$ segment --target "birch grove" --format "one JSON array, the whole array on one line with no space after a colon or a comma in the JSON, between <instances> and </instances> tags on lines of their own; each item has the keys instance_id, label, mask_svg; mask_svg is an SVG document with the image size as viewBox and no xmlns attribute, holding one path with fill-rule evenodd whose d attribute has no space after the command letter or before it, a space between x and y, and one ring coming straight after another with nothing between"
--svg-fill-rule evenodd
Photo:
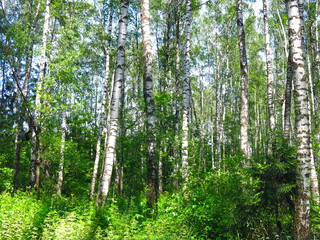
<instances>
[{"instance_id":1,"label":"birch grove","mask_svg":"<svg viewBox=\"0 0 320 240\"><path fill-rule=\"evenodd\" d=\"M208 1L204 2L174 0L164 1L141 0L137 2L122 1L56 0L0 0L0 207L0 236L10 239L97 239L106 238L127 239L150 238L167 239L319 239L319 165L320 154L319 106L320 78L319 65L319 0Z\"/></svg>"}]
</instances>

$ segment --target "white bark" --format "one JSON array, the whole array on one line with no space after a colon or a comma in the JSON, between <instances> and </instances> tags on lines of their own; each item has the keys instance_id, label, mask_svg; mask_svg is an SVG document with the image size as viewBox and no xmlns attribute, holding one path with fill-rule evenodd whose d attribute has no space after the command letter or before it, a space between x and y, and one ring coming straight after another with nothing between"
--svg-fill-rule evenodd
<instances>
[{"instance_id":1,"label":"white bark","mask_svg":"<svg viewBox=\"0 0 320 240\"><path fill-rule=\"evenodd\" d=\"M315 66L318 79L320 79L320 55L319 51L320 47L319 42L319 37L318 20L319 2L319 0L317 0L316 3L316 8L315 12L316 16L315 24L316 36L316 40L315 46L316 44L315 54L316 66ZM320 136L319 123L318 109L318 105L314 105L313 111L315 118L315 127L317 130L316 134L316 138L318 143L320 142ZM318 154L319 156L319 152L318 150Z\"/></svg>"},{"instance_id":2,"label":"white bark","mask_svg":"<svg viewBox=\"0 0 320 240\"><path fill-rule=\"evenodd\" d=\"M222 110L221 101L221 85L219 72L220 68L220 61L218 51L218 47L216 50L216 65L217 63L216 72L216 80L215 78L216 84L216 140L215 159L215 163L218 168L220 168L221 148L221 114Z\"/></svg>"},{"instance_id":3,"label":"white bark","mask_svg":"<svg viewBox=\"0 0 320 240\"><path fill-rule=\"evenodd\" d=\"M249 152L248 129L248 104L249 100L248 85L248 78L247 61L246 52L245 39L245 35L243 23L242 8L242 0L237 0L237 18L238 34L239 42L238 40L240 56L241 78L240 76L241 82L241 101L240 124L241 124L240 131L240 149L243 153L245 157L249 157Z\"/></svg>"},{"instance_id":4,"label":"white bark","mask_svg":"<svg viewBox=\"0 0 320 240\"><path fill-rule=\"evenodd\" d=\"M67 111L63 110L62 115L62 121L61 130L62 134L61 139L61 144L60 155L61 153L59 165L58 180L56 191L57 195L61 195L61 191L63 180L64 159L65 146L66 128L66 112Z\"/></svg>"},{"instance_id":5,"label":"white bark","mask_svg":"<svg viewBox=\"0 0 320 240\"><path fill-rule=\"evenodd\" d=\"M112 96L110 112L110 125L109 135L107 141L106 157L104 163L100 185L97 197L97 204L99 207L103 207L105 203L109 190L110 185L115 154L116 154L115 145L116 147L116 140L118 129L118 121L120 98L122 86L122 83L124 79L125 49L126 36L127 32L128 8L129 3L128 0L123 0L121 3L121 7L119 19L119 23L118 46L116 64L113 93Z\"/></svg>"},{"instance_id":6,"label":"white bark","mask_svg":"<svg viewBox=\"0 0 320 240\"><path fill-rule=\"evenodd\" d=\"M311 175L310 176L311 180L311 184L312 196L316 203L319 205L320 201L319 196L319 190L318 175L317 170L316 172L314 153L313 150L313 144L311 139L310 142L310 155L311 159L310 164ZM309 131L311 137L312 132L311 117L309 117ZM311 116L311 113L310 104L308 101L308 106L309 116ZM309 76L311 75L309 72Z\"/></svg>"},{"instance_id":7,"label":"white bark","mask_svg":"<svg viewBox=\"0 0 320 240\"><path fill-rule=\"evenodd\" d=\"M99 124L98 136L97 137L96 152L94 166L91 185L90 192L90 199L92 199L94 194L99 163L100 158L101 146L101 141L103 133L104 125L105 125L106 103L109 86L109 75L110 53L110 47L111 43L110 41L112 30L112 26L113 8L112 3L111 1L110 8L109 24L108 31L108 35L109 41L108 39L107 47L105 53L105 74L104 89L103 93L101 110Z\"/></svg>"},{"instance_id":8,"label":"white bark","mask_svg":"<svg viewBox=\"0 0 320 240\"><path fill-rule=\"evenodd\" d=\"M22 109L23 112L21 112L19 117L17 130L15 144L15 163L14 184L14 189L18 189L19 184L20 164L21 143L23 130L22 127L24 116L24 110ZM27 57L27 62L26 69L25 78L22 91L21 102L24 106L28 93L29 82L31 69L33 54L33 49L34 41L31 41L31 45L29 49L28 48L26 53ZM38 19L40 11L41 1L39 0L37 7L34 21L33 25L32 32L29 33L31 39L34 35L36 30Z\"/></svg>"},{"instance_id":9,"label":"white bark","mask_svg":"<svg viewBox=\"0 0 320 240\"><path fill-rule=\"evenodd\" d=\"M312 186L311 184L313 198L318 205L320 204L319 191L318 172L317 174L316 168L315 159L312 140L310 142L311 162L311 166L310 164L311 170L311 176ZM308 69L308 77L310 90L311 100L311 105L310 107L310 102L308 102L309 116L309 126L310 136L312 136L312 124L311 113L312 111L314 115L315 105L313 93L313 85L311 69L311 64L308 55L307 59Z\"/></svg>"},{"instance_id":10,"label":"white bark","mask_svg":"<svg viewBox=\"0 0 320 240\"><path fill-rule=\"evenodd\" d=\"M175 16L176 24L176 47L175 45L176 51L175 73L176 94L175 111L175 122L176 120L175 127L175 134L176 144L178 144L180 136L180 83L180 1L176 0L176 6L175 4L176 10ZM175 148L174 153L175 162L174 171L175 175L179 171L180 165L179 158L180 160L180 146L179 146ZM174 184L177 189L178 187L178 180L176 179Z\"/></svg>"},{"instance_id":11,"label":"white bark","mask_svg":"<svg viewBox=\"0 0 320 240\"><path fill-rule=\"evenodd\" d=\"M273 78L271 61L270 38L269 32L268 17L268 13L267 6L268 2L267 0L263 0L264 21L265 40L266 56L267 77L267 93L268 105L269 121L271 133L272 136L274 134L275 126L274 108L273 91Z\"/></svg>"},{"instance_id":12,"label":"white bark","mask_svg":"<svg viewBox=\"0 0 320 240\"><path fill-rule=\"evenodd\" d=\"M40 104L42 87L44 75L46 59L46 51L47 41L49 30L50 8L50 0L46 1L45 15L43 31L42 42L40 62L39 77L37 85L36 95L34 125L36 128L37 131L39 127L40 110L41 106ZM41 143L37 143L37 133L36 133L34 128L32 128L31 150L30 169L30 186L33 187L35 183L36 179L35 168L37 151L39 151L39 144Z\"/></svg>"},{"instance_id":13,"label":"white bark","mask_svg":"<svg viewBox=\"0 0 320 240\"><path fill-rule=\"evenodd\" d=\"M141 22L143 42L143 57L144 67L143 84L144 96L146 111L146 130L148 134L147 141L147 155L146 159L147 163L147 204L148 208L152 209L156 208L157 199L158 195L158 176L156 156L156 135L155 137L156 126L155 107L153 93L152 68L152 41L151 36L150 25L149 0L141 0Z\"/></svg>"},{"instance_id":14,"label":"white bark","mask_svg":"<svg viewBox=\"0 0 320 240\"><path fill-rule=\"evenodd\" d=\"M289 48L288 58L287 67L287 78L286 82L285 99L284 119L283 128L284 138L287 140L291 139L290 138L290 130L291 122L290 118L291 110L291 105L292 85L292 61L291 63L292 55L290 46Z\"/></svg>"},{"instance_id":15,"label":"white bark","mask_svg":"<svg viewBox=\"0 0 320 240\"><path fill-rule=\"evenodd\" d=\"M182 176L185 181L188 181L188 142L189 120L189 105L190 87L189 89L190 81L190 42L191 20L191 0L186 0L186 8L185 31L185 38L184 61L184 69L183 92L183 97L182 130Z\"/></svg>"},{"instance_id":16,"label":"white bark","mask_svg":"<svg viewBox=\"0 0 320 240\"><path fill-rule=\"evenodd\" d=\"M310 166L311 160L309 123L308 96L308 82L305 69L305 56L303 44L303 21L299 13L299 3L303 5L303 1L293 0L286 0L288 13L288 21L290 45L292 53L291 57L293 74L294 89L295 111L296 118L297 154L296 183L295 213L294 216L294 239L310 239L310 188L311 184L310 179Z\"/></svg>"}]
</instances>

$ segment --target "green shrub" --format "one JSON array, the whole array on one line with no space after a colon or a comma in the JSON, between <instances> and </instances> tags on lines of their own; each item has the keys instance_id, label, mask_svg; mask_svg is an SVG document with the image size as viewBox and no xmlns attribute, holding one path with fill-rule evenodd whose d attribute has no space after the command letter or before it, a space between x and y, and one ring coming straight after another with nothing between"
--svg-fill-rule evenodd
<instances>
[{"instance_id":1,"label":"green shrub","mask_svg":"<svg viewBox=\"0 0 320 240\"><path fill-rule=\"evenodd\" d=\"M5 192L0 195L0 235L2 239L35 239L39 238L39 221L41 218L42 211L45 206L39 201L31 194L18 192L13 198L8 192Z\"/></svg>"}]
</instances>

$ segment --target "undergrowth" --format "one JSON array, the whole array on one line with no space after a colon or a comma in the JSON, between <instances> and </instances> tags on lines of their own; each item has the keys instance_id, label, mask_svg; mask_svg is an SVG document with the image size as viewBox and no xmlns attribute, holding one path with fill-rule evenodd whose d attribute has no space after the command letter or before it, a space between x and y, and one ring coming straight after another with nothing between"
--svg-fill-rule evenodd
<instances>
[{"instance_id":1,"label":"undergrowth","mask_svg":"<svg viewBox=\"0 0 320 240\"><path fill-rule=\"evenodd\" d=\"M68 197L45 194L37 199L34 193L24 192L17 192L14 196L5 191L0 194L0 239L89 239L228 239L274 239L277 234L282 239L292 239L293 213L290 209L289 204L284 202L285 197L290 197L291 193L282 192L283 187L261 185L260 179L268 177L269 172L256 166L244 171L226 172L208 172L201 175L190 176L188 184L174 194L166 192L160 196L158 204L158 213L152 218L147 218L146 205L146 200L143 193L138 197L131 199L129 204L127 198L117 198L108 200L104 209L97 211L95 205L85 198L72 195ZM311 216L313 234L316 238L320 227L319 215L320 211L318 206L313 206ZM271 189L280 198L265 193ZM255 175L255 180L244 176ZM272 177L273 181L278 180Z\"/></svg>"}]
</instances>

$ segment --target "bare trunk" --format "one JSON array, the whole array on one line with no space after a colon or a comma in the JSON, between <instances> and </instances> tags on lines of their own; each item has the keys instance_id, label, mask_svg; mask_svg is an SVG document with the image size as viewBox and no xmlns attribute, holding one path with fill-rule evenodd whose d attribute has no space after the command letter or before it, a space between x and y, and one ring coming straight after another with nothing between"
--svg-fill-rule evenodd
<instances>
[{"instance_id":1,"label":"bare trunk","mask_svg":"<svg viewBox=\"0 0 320 240\"><path fill-rule=\"evenodd\" d=\"M36 129L32 128L31 154L30 165L30 185L32 188L36 182L37 186L37 194L39 191L39 187L40 179L40 148L39 138L35 130L38 132L40 127L39 125L41 102L41 95L42 87L44 76L46 59L47 39L49 30L50 8L50 0L46 0L45 16L42 40L41 55L40 62L39 77L37 85L36 95L34 124ZM37 165L37 174L35 174L35 165Z\"/></svg>"},{"instance_id":2,"label":"bare trunk","mask_svg":"<svg viewBox=\"0 0 320 240\"><path fill-rule=\"evenodd\" d=\"M144 68L143 83L144 96L146 111L146 130L148 134L147 141L147 154L146 158L147 164L147 207L151 210L157 211L158 185L158 176L156 154L156 138L155 133L156 129L155 126L156 122L155 111L155 107L153 93L152 70L152 42L150 29L149 4L149 0L141 0L141 22L143 42L143 56Z\"/></svg>"},{"instance_id":3,"label":"bare trunk","mask_svg":"<svg viewBox=\"0 0 320 240\"><path fill-rule=\"evenodd\" d=\"M291 102L292 84L292 73L293 75L292 68L292 63L291 61L292 57L291 48L289 45L289 50L287 68L287 79L286 83L285 102L284 122L284 130L283 128L284 138L287 140L291 139L290 138L290 127L291 123L290 122L291 106Z\"/></svg>"},{"instance_id":4,"label":"bare trunk","mask_svg":"<svg viewBox=\"0 0 320 240\"><path fill-rule=\"evenodd\" d=\"M216 141L215 158L215 162L218 169L220 168L221 152L221 106L221 85L219 73L220 64L220 60L218 55L218 49L216 49L216 65L217 63L216 72L216 80L215 78L216 84Z\"/></svg>"},{"instance_id":5,"label":"bare trunk","mask_svg":"<svg viewBox=\"0 0 320 240\"><path fill-rule=\"evenodd\" d=\"M310 163L311 171L311 181L312 185L311 186L312 192L312 196L315 201L319 206L320 203L318 174L316 168L315 156L314 155L312 137L311 138L310 144L311 158L311 165ZM309 128L310 136L312 136L312 122L311 113L312 111L315 116L315 105L313 93L313 83L312 79L313 77L311 71L311 64L309 58L310 57L307 57L308 71L308 76L310 91L311 101L311 105L310 107L310 102L308 102L309 118Z\"/></svg>"},{"instance_id":6,"label":"bare trunk","mask_svg":"<svg viewBox=\"0 0 320 240\"><path fill-rule=\"evenodd\" d=\"M319 4L319 0L317 0L316 3L316 7L315 14L316 12L315 29L316 36L315 39L315 57L316 62L315 67L316 75L318 78L319 81L320 77L320 55L319 51L320 47L319 42L319 37L318 20ZM318 106L319 105L315 104L313 110L314 116L314 120L315 126L314 124L315 129L317 129L315 134L318 145L320 142L320 136L319 121L318 110ZM317 99L317 102L319 102L319 96L314 92L315 96L313 97ZM319 157L320 153L319 150L317 154Z\"/></svg>"},{"instance_id":7,"label":"bare trunk","mask_svg":"<svg viewBox=\"0 0 320 240\"><path fill-rule=\"evenodd\" d=\"M61 130L62 134L61 139L60 160L59 164L58 181L57 185L56 190L57 195L61 195L61 191L63 180L64 159L65 146L66 128L66 112L67 111L63 110L62 115L62 121Z\"/></svg>"},{"instance_id":8,"label":"bare trunk","mask_svg":"<svg viewBox=\"0 0 320 240\"><path fill-rule=\"evenodd\" d=\"M296 180L295 214L294 215L294 239L298 240L303 239L310 239L310 188L311 184L310 179L310 166L311 160L310 141L311 143L309 123L308 98L308 82L305 69L305 56L303 44L303 20L300 16L299 11L301 4L303 8L303 1L294 0L290 1L286 0L288 13L288 21L290 45L292 53L291 59L292 63L292 67L294 87L295 113L296 117L297 141L297 157Z\"/></svg>"},{"instance_id":9,"label":"bare trunk","mask_svg":"<svg viewBox=\"0 0 320 240\"><path fill-rule=\"evenodd\" d=\"M311 184L312 196L315 202L319 205L320 201L319 196L319 188L318 175L315 164L315 161L313 149L313 145L312 140L310 140L310 155L311 159L310 164L311 175L310 176L311 180ZM310 136L312 136L311 117L309 117L309 130ZM311 116L311 113L310 104L308 101L308 106L309 116ZM311 139L311 137L309 138Z\"/></svg>"},{"instance_id":10,"label":"bare trunk","mask_svg":"<svg viewBox=\"0 0 320 240\"><path fill-rule=\"evenodd\" d=\"M22 117L21 114L18 120L18 125L15 142L15 164L14 181L14 190L17 190L19 186L20 165L20 157L21 149L22 131L23 133L22 124Z\"/></svg>"},{"instance_id":11,"label":"bare trunk","mask_svg":"<svg viewBox=\"0 0 320 240\"><path fill-rule=\"evenodd\" d=\"M19 186L20 164L20 159L22 139L23 130L22 126L24 117L25 109L24 110L25 101L26 97L27 99L29 82L30 77L31 69L33 54L33 47L34 43L33 39L32 39L35 33L38 21L39 13L40 11L41 1L39 0L37 7L33 26L32 30L29 34L31 39L31 45L29 49L27 49L27 63L26 67L25 78L23 86L21 99L22 107L20 107L21 112L20 113L16 135L15 146L15 162L14 183L14 190L17 190ZM3 76L4 78L4 73Z\"/></svg>"},{"instance_id":12,"label":"bare trunk","mask_svg":"<svg viewBox=\"0 0 320 240\"><path fill-rule=\"evenodd\" d=\"M2 9L5 14L6 14L6 5L5 0L2 0Z\"/></svg>"},{"instance_id":13,"label":"bare trunk","mask_svg":"<svg viewBox=\"0 0 320 240\"><path fill-rule=\"evenodd\" d=\"M248 86L248 78L247 61L245 41L245 35L243 23L242 8L242 0L237 0L237 20L239 44L240 57L241 77L240 76L241 82L241 103L240 122L241 126L240 131L240 137L241 139L240 144L240 148L243 153L245 157L249 157L249 152L248 129L248 103L249 99ZM246 167L247 162L243 163Z\"/></svg>"},{"instance_id":14,"label":"bare trunk","mask_svg":"<svg viewBox=\"0 0 320 240\"><path fill-rule=\"evenodd\" d=\"M159 189L159 193L162 194L163 192L163 156L165 153L166 149L164 149L163 152L160 152L159 161L159 165L158 174L159 182L158 180L159 184L158 185ZM163 141L161 141L160 145L163 146L161 145L165 142Z\"/></svg>"},{"instance_id":15,"label":"bare trunk","mask_svg":"<svg viewBox=\"0 0 320 240\"><path fill-rule=\"evenodd\" d=\"M110 114L110 128L109 135L107 139L106 157L104 162L103 167L102 175L99 190L97 196L97 207L103 207L105 203L109 190L111 179L114 159L116 152L115 148L116 144L116 140L118 129L118 121L120 98L122 86L122 83L124 79L125 49L126 36L127 32L128 8L129 3L128 0L123 0L121 3L121 7L119 19L118 49L117 52L116 66L114 80L114 85L111 103Z\"/></svg>"},{"instance_id":16,"label":"bare trunk","mask_svg":"<svg viewBox=\"0 0 320 240\"><path fill-rule=\"evenodd\" d=\"M100 114L99 129L97 138L96 151L94 166L91 185L90 192L90 200L92 200L94 194L99 163L100 157L101 145L101 141L103 133L104 126L105 124L106 104L107 96L109 88L109 71L110 55L111 35L112 31L112 27L113 9L112 2L111 0L110 7L109 25L108 30L108 40L107 47L105 53L105 78L103 95L102 100L101 112Z\"/></svg>"},{"instance_id":17,"label":"bare trunk","mask_svg":"<svg viewBox=\"0 0 320 240\"><path fill-rule=\"evenodd\" d=\"M204 155L204 90L202 80L201 78L201 112L200 129L200 156L199 169L201 169L201 161L203 164L203 169L205 173L206 171L206 158Z\"/></svg>"},{"instance_id":18,"label":"bare trunk","mask_svg":"<svg viewBox=\"0 0 320 240\"><path fill-rule=\"evenodd\" d=\"M273 93L273 82L272 67L271 63L270 42L269 28L268 21L268 13L267 6L268 2L267 0L263 0L264 23L264 28L266 56L267 79L267 93L268 105L269 123L271 132L270 137L270 143L268 147L268 154L271 154L273 142L274 140L272 136L274 136L275 126L274 106Z\"/></svg>"},{"instance_id":19,"label":"bare trunk","mask_svg":"<svg viewBox=\"0 0 320 240\"><path fill-rule=\"evenodd\" d=\"M174 172L176 177L179 171L180 167L180 163L181 151L179 144L180 134L180 84L180 1L176 0L175 4L175 8L176 12L175 11L176 33L176 47L175 45L176 51L175 73L175 88L176 92L175 113L175 143L174 156L175 161ZM175 179L174 184L177 189L179 185L179 183L178 179Z\"/></svg>"},{"instance_id":20,"label":"bare trunk","mask_svg":"<svg viewBox=\"0 0 320 240\"><path fill-rule=\"evenodd\" d=\"M188 182L188 142L189 120L189 105L190 88L189 90L190 82L190 42L191 20L191 0L186 0L186 9L185 32L185 39L184 62L184 69L183 92L183 104L182 127L182 176L184 181Z\"/></svg>"}]
</instances>

